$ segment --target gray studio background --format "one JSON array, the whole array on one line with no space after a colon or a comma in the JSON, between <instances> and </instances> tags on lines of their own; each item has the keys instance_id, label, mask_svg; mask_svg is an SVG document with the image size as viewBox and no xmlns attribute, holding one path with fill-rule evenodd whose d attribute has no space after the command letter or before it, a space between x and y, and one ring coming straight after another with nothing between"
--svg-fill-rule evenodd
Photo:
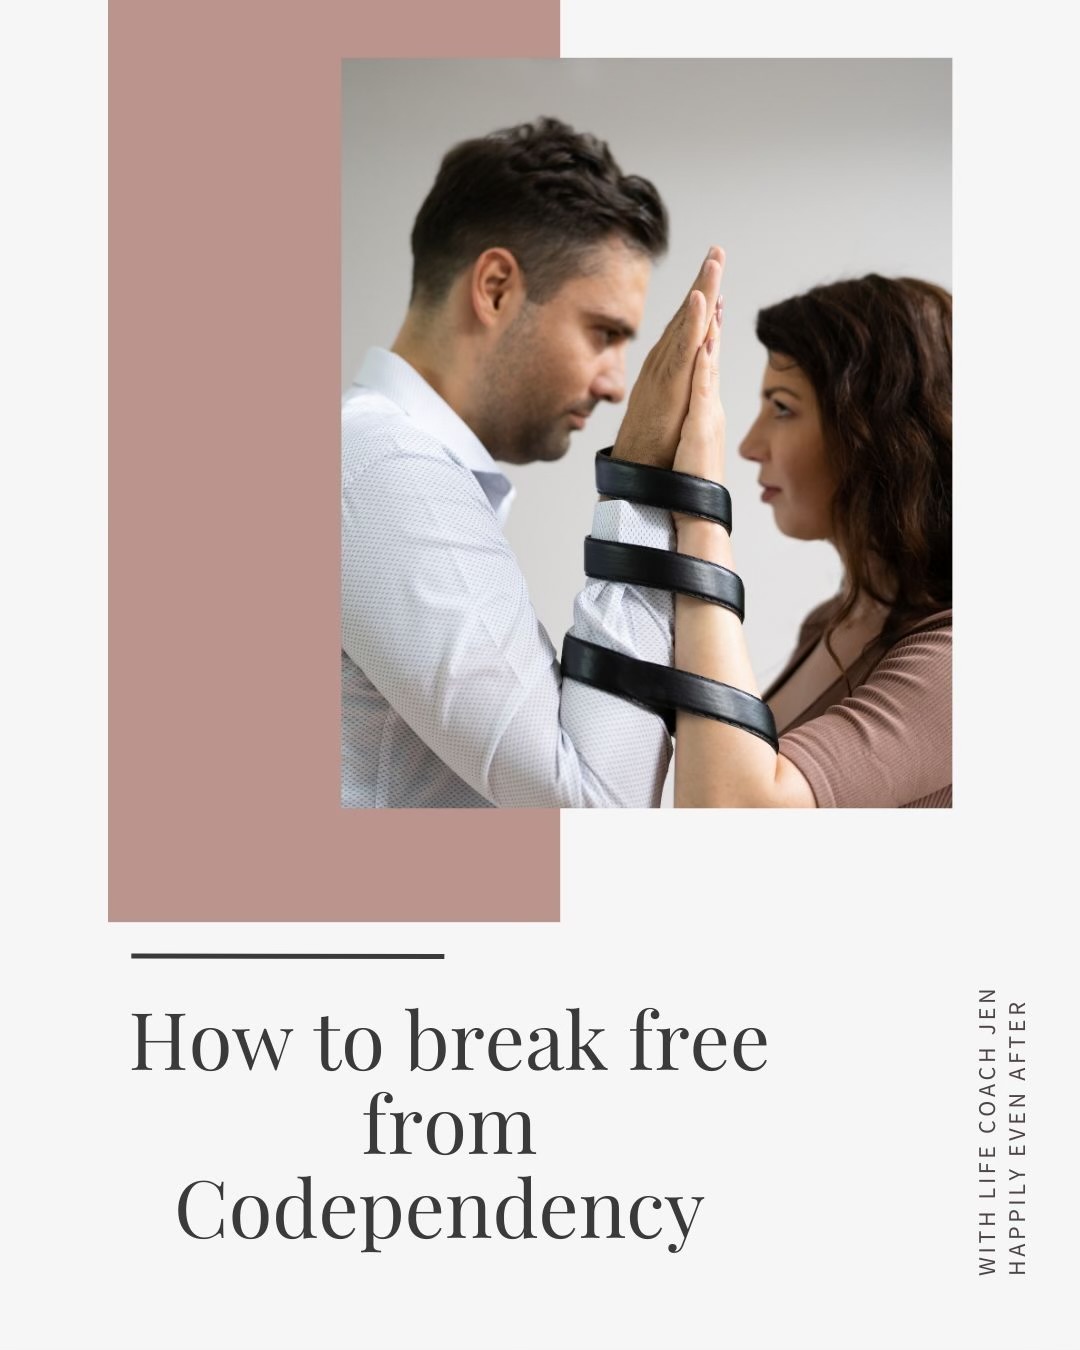
<instances>
[{"instance_id":1,"label":"gray studio background","mask_svg":"<svg viewBox=\"0 0 1080 1350\"><path fill-rule=\"evenodd\" d=\"M629 353L628 377L632 381L647 350L684 294L710 242L727 250L722 371L737 564L747 587L746 634L759 679L765 683L790 653L801 617L837 587L840 568L827 544L789 541L777 532L755 486L757 467L737 458L737 445L756 414L764 355L752 332L757 308L817 284L869 272L918 276L951 287L951 68L948 60L370 60L343 62L342 195L342 389L351 381L368 345L391 345L410 293L410 227L446 150L457 141L546 113L606 138L623 170L650 177L663 195L671 218L671 251L654 272L640 337ZM583 574L581 553L594 502L592 453L614 440L623 407L600 406L561 463L504 468L519 489L506 532L520 560L538 616L559 648Z\"/></svg>"}]
</instances>

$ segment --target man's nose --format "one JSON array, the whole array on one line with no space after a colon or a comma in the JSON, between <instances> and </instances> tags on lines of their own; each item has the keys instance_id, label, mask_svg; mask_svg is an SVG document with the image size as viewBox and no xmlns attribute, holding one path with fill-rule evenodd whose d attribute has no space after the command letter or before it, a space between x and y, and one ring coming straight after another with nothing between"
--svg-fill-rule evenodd
<instances>
[{"instance_id":1,"label":"man's nose","mask_svg":"<svg viewBox=\"0 0 1080 1350\"><path fill-rule=\"evenodd\" d=\"M612 353L611 358L597 373L590 387L590 393L596 399L618 404L625 398L626 384L625 355L621 353Z\"/></svg>"}]
</instances>

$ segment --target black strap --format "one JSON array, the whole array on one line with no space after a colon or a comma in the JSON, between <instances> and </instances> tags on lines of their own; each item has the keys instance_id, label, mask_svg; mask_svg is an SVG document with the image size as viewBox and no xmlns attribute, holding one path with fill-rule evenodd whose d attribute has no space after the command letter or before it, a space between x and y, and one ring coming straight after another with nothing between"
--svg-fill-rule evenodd
<instances>
[{"instance_id":1,"label":"black strap","mask_svg":"<svg viewBox=\"0 0 1080 1350\"><path fill-rule=\"evenodd\" d=\"M683 473L611 458L612 446L597 453L595 464L595 478L597 490L601 495L629 500L715 521L731 533L732 512L730 495L724 486L714 481Z\"/></svg>"},{"instance_id":2,"label":"black strap","mask_svg":"<svg viewBox=\"0 0 1080 1350\"><path fill-rule=\"evenodd\" d=\"M595 579L656 587L668 591L675 591L715 603L735 613L741 622L744 617L745 596L742 580L736 573L715 563L667 550L597 539L590 536L585 539L584 568L586 575Z\"/></svg>"},{"instance_id":3,"label":"black strap","mask_svg":"<svg viewBox=\"0 0 1080 1350\"><path fill-rule=\"evenodd\" d=\"M711 718L742 729L763 739L777 752L779 744L772 712L762 700L728 685L690 673L627 656L567 634L564 640L561 665L564 676L630 700L660 715L671 733L675 732L675 710L680 709Z\"/></svg>"}]
</instances>

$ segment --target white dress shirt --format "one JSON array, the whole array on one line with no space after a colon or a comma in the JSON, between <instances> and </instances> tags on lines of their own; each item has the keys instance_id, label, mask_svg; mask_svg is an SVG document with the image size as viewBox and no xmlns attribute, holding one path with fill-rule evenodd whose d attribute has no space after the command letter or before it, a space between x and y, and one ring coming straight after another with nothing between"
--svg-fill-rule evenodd
<instances>
[{"instance_id":1,"label":"white dress shirt","mask_svg":"<svg viewBox=\"0 0 1080 1350\"><path fill-rule=\"evenodd\" d=\"M524 577L502 531L514 489L477 437L410 364L388 350L372 349L342 403L342 805L349 807L549 807L658 805L670 757L670 739L660 718L634 704L560 676L556 650L531 607ZM653 662L671 663L673 608L670 593L593 580L576 597L572 632L577 636ZM670 549L674 540L669 512L611 500L596 504L593 536Z\"/></svg>"}]
</instances>

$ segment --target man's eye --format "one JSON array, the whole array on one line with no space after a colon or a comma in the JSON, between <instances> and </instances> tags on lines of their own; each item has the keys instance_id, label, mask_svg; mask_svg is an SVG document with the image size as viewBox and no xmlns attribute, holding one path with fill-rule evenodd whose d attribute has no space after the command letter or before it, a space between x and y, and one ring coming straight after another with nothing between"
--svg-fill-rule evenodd
<instances>
[{"instance_id":1,"label":"man's eye","mask_svg":"<svg viewBox=\"0 0 1080 1350\"><path fill-rule=\"evenodd\" d=\"M620 339L621 335L618 330L599 327L596 331L598 339L600 345L604 347L612 345Z\"/></svg>"}]
</instances>

